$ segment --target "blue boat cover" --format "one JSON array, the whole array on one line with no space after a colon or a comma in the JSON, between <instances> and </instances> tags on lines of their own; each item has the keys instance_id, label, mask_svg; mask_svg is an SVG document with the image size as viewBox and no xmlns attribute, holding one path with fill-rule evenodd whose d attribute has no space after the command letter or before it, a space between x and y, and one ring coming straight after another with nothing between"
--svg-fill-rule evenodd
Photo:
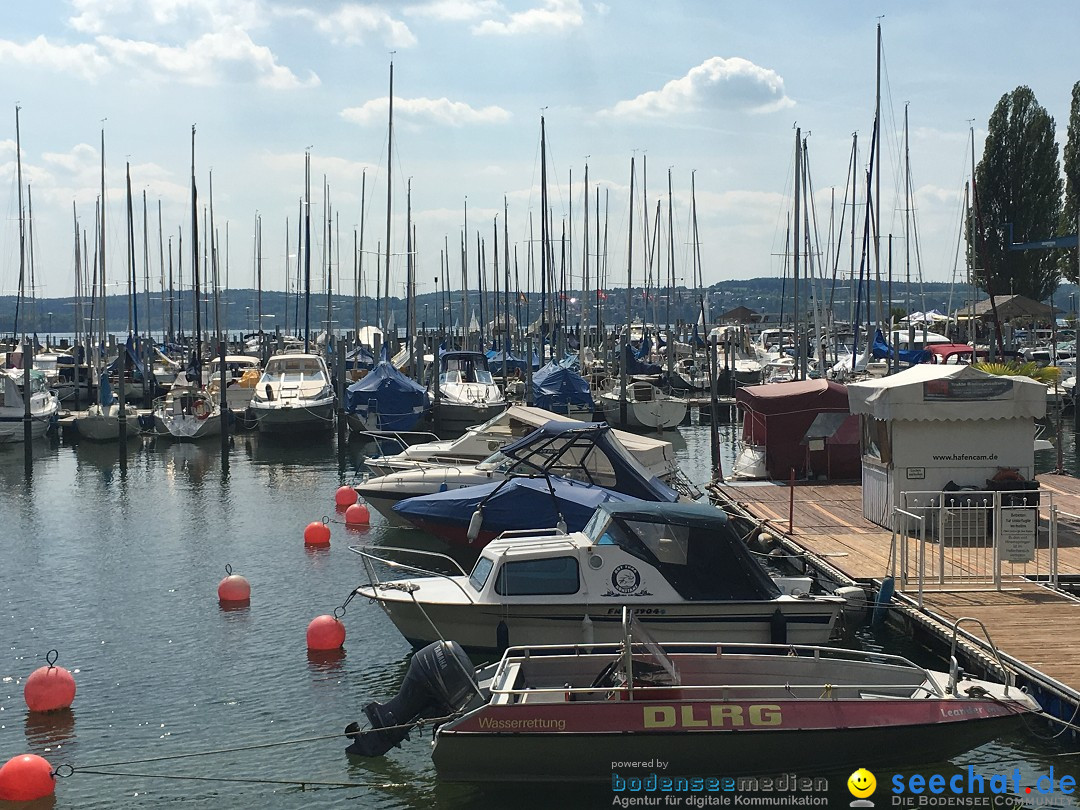
<instances>
[{"instance_id":1,"label":"blue boat cover","mask_svg":"<svg viewBox=\"0 0 1080 810\"><path fill-rule=\"evenodd\" d=\"M372 351L368 346L359 345L351 351L346 354L346 369L370 369L374 367L375 363L375 359Z\"/></svg>"},{"instance_id":2,"label":"blue boat cover","mask_svg":"<svg viewBox=\"0 0 1080 810\"><path fill-rule=\"evenodd\" d=\"M661 373L662 369L660 365L645 362L638 358L633 348L628 343L625 348L624 359L627 374L642 375L657 375Z\"/></svg>"},{"instance_id":3,"label":"blue boat cover","mask_svg":"<svg viewBox=\"0 0 1080 810\"><path fill-rule=\"evenodd\" d=\"M925 350L900 350L896 353L889 345L879 328L875 333L872 349L873 357L877 359L889 358L897 355L900 361L912 365L930 361L930 353Z\"/></svg>"},{"instance_id":4,"label":"blue boat cover","mask_svg":"<svg viewBox=\"0 0 1080 810\"><path fill-rule=\"evenodd\" d=\"M428 390L399 371L390 363L382 360L365 377L347 388L345 396L345 410L367 420L372 406L377 416L377 430L406 431L413 429L420 418L429 408Z\"/></svg>"},{"instance_id":5,"label":"blue boat cover","mask_svg":"<svg viewBox=\"0 0 1080 810\"><path fill-rule=\"evenodd\" d=\"M505 351L489 350L486 354L488 361L488 368L494 372L500 374L502 373L505 358L505 363L509 371L518 370L525 374L528 370L528 361L524 358L516 356L513 352Z\"/></svg>"},{"instance_id":6,"label":"blue boat cover","mask_svg":"<svg viewBox=\"0 0 1080 810\"><path fill-rule=\"evenodd\" d=\"M561 513L569 531L580 531L586 526L598 504L615 501L624 502L634 499L605 488L555 477L550 479L552 490L543 477L535 478L512 478L507 481L473 486L405 499L394 505L393 510L405 518L460 528L467 527L476 508L483 501L483 531L497 534L508 530L554 528L557 524Z\"/></svg>"},{"instance_id":7,"label":"blue boat cover","mask_svg":"<svg viewBox=\"0 0 1080 810\"><path fill-rule=\"evenodd\" d=\"M551 362L535 373L532 378L532 396L536 406L556 413L566 413L569 406L586 406L595 411L595 404L592 397L589 383L573 368Z\"/></svg>"}]
</instances>

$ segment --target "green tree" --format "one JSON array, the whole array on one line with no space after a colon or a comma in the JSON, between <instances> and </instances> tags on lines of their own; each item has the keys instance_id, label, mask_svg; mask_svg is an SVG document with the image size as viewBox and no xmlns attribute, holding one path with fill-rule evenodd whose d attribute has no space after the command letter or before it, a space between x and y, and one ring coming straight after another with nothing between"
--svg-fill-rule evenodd
<instances>
[{"instance_id":1,"label":"green tree","mask_svg":"<svg viewBox=\"0 0 1080 810\"><path fill-rule=\"evenodd\" d=\"M1038 102L1030 88L1022 86L1002 96L990 117L983 156L975 171L975 229L974 252L977 284L991 295L1020 294L1039 301L1047 299L1060 281L1059 257L1046 250L1012 251L1008 249L1010 234L1014 242L1036 241L1056 234L1061 214L1062 182L1059 169L1054 120Z\"/></svg>"},{"instance_id":2,"label":"green tree","mask_svg":"<svg viewBox=\"0 0 1080 810\"><path fill-rule=\"evenodd\" d=\"M1064 153L1065 194L1059 233L1063 235L1078 233L1077 213L1080 208L1080 81L1073 86L1070 116ZM1074 282L1080 282L1080 266L1078 266L1078 252L1076 248L1063 251L1061 258L1061 271L1066 278Z\"/></svg>"}]
</instances>

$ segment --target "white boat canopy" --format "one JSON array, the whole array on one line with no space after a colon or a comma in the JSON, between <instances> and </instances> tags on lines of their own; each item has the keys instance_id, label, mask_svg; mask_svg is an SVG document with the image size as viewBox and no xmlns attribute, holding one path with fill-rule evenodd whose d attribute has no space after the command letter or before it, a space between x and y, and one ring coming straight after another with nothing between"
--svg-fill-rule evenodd
<instances>
[{"instance_id":1,"label":"white boat canopy","mask_svg":"<svg viewBox=\"0 0 1080 810\"><path fill-rule=\"evenodd\" d=\"M921 364L890 376L848 385L849 406L852 413L871 415L880 420L937 421L1032 418L1042 418L1046 411L1046 385L1024 376L1000 376L987 373L967 365L941 365Z\"/></svg>"}]
</instances>

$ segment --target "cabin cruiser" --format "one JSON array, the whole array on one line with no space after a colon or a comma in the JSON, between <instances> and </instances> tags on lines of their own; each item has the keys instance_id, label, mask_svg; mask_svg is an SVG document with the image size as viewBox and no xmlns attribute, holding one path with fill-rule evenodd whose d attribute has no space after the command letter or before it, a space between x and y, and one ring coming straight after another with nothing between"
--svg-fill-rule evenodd
<instances>
[{"instance_id":1,"label":"cabin cruiser","mask_svg":"<svg viewBox=\"0 0 1080 810\"><path fill-rule=\"evenodd\" d=\"M441 355L437 397L435 401L437 430L441 433L464 432L469 426L486 421L506 409L507 405L504 395L495 383L488 366L487 356L481 352L459 351L447 351Z\"/></svg>"},{"instance_id":2,"label":"cabin cruiser","mask_svg":"<svg viewBox=\"0 0 1080 810\"><path fill-rule=\"evenodd\" d=\"M808 577L797 595L785 595L748 548L725 514L710 504L628 502L599 505L583 532L510 532L485 545L470 574L436 575L384 582L379 576L380 563L387 563L387 548L352 548L363 557L370 584L356 588L356 594L378 602L406 639L417 648L441 637L454 639L471 652L486 652L514 644L543 644L613 642L621 638L620 605L631 605L652 634L665 641L715 640L724 642L825 643L831 637L846 600L840 597L811 595Z\"/></svg>"},{"instance_id":3,"label":"cabin cruiser","mask_svg":"<svg viewBox=\"0 0 1080 810\"><path fill-rule=\"evenodd\" d=\"M256 386L250 404L250 409L261 432L281 434L306 431L331 430L334 424L334 410L336 399L330 374L322 355L301 353L278 354L270 357Z\"/></svg>"},{"instance_id":4,"label":"cabin cruiser","mask_svg":"<svg viewBox=\"0 0 1080 810\"><path fill-rule=\"evenodd\" d=\"M508 442L522 437L553 419L560 419L559 415L536 407L513 405L481 424L469 427L464 434L454 439L442 440L429 433L433 441L410 443L394 432L375 437L380 447L385 446L383 439L397 447L398 451L365 458L365 465L376 475L384 475L394 472L440 465L476 464L484 460Z\"/></svg>"},{"instance_id":5,"label":"cabin cruiser","mask_svg":"<svg viewBox=\"0 0 1080 810\"><path fill-rule=\"evenodd\" d=\"M612 770L615 761L644 769L663 752L663 777L736 776L776 773L779 750L784 772L849 772L855 768L885 768L945 761L1011 731L1041 712L1038 702L1015 686L970 678L957 667L955 624L950 671L931 671L897 655L802 645L724 645L711 639L694 644L657 642L637 619L641 611L622 610L622 641L616 644L524 645L507 648L498 662L475 669L458 642L440 640L413 655L398 695L386 703L372 702L363 707L368 729L352 722L345 730L349 755L382 756L426 718L439 718L433 734L432 760L440 780L478 782L604 782L617 791L626 771Z\"/></svg>"},{"instance_id":6,"label":"cabin cruiser","mask_svg":"<svg viewBox=\"0 0 1080 810\"><path fill-rule=\"evenodd\" d=\"M25 371L21 369L0 369L0 443L21 442L26 436L24 420L27 414L24 385ZM56 421L60 405L55 394L48 388L45 376L40 372L31 370L29 375L30 401L29 415L31 420L30 438L37 438L44 435Z\"/></svg>"},{"instance_id":7,"label":"cabin cruiser","mask_svg":"<svg viewBox=\"0 0 1080 810\"><path fill-rule=\"evenodd\" d=\"M542 472L618 489L620 471L628 454L658 478L676 487L684 478L675 460L671 443L613 430L606 424L551 420L522 438L501 448L478 464L429 464L371 479L354 487L367 504L387 517L392 524L406 525L392 507L401 500L475 485L501 481L512 475L538 474Z\"/></svg>"}]
</instances>

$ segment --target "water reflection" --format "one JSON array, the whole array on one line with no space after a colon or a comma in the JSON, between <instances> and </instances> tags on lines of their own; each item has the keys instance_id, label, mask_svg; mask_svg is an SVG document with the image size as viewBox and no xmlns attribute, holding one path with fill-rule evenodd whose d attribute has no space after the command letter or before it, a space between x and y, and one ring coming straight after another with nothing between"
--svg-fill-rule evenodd
<instances>
[{"instance_id":1,"label":"water reflection","mask_svg":"<svg viewBox=\"0 0 1080 810\"><path fill-rule=\"evenodd\" d=\"M27 742L31 749L48 751L72 742L75 738L75 711L69 708L48 712L37 712L27 711L25 722L24 731Z\"/></svg>"}]
</instances>

